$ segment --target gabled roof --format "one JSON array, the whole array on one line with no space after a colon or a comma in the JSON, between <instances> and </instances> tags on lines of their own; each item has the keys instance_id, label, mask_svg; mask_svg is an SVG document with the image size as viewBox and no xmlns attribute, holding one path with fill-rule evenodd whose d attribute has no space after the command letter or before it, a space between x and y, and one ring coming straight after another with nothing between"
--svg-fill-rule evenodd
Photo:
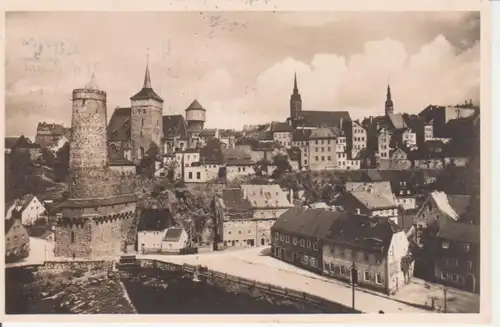
<instances>
[{"instance_id":1,"label":"gabled roof","mask_svg":"<svg viewBox=\"0 0 500 327\"><path fill-rule=\"evenodd\" d=\"M247 199L245 199L242 189L238 188L229 188L222 190L221 198L223 202L224 206L229 212L240 211L247 211L252 209L252 207Z\"/></svg>"},{"instance_id":2,"label":"gabled roof","mask_svg":"<svg viewBox=\"0 0 500 327\"><path fill-rule=\"evenodd\" d=\"M28 206L33 200L36 197L32 194L27 194L22 197L22 198L17 201L16 200L16 205L14 210L18 212L18 213L22 213Z\"/></svg>"},{"instance_id":3,"label":"gabled roof","mask_svg":"<svg viewBox=\"0 0 500 327\"><path fill-rule=\"evenodd\" d=\"M249 202L253 208L283 208L292 207L292 205L287 197L287 195L281 188L278 184L264 185L249 184L241 185L241 187L244 191L244 195Z\"/></svg>"},{"instance_id":4,"label":"gabled roof","mask_svg":"<svg viewBox=\"0 0 500 327\"><path fill-rule=\"evenodd\" d=\"M272 122L270 128L271 132L293 132L294 129L289 124L282 122Z\"/></svg>"},{"instance_id":5,"label":"gabled roof","mask_svg":"<svg viewBox=\"0 0 500 327\"><path fill-rule=\"evenodd\" d=\"M329 128L317 128L313 130L312 130L310 136L309 134L309 139L317 139L330 138L328 139L334 138L336 137L332 130Z\"/></svg>"},{"instance_id":6,"label":"gabled roof","mask_svg":"<svg viewBox=\"0 0 500 327\"><path fill-rule=\"evenodd\" d=\"M169 209L142 209L140 216L138 227L138 231L162 231L169 227L174 226L175 222L171 213Z\"/></svg>"},{"instance_id":7,"label":"gabled roof","mask_svg":"<svg viewBox=\"0 0 500 327\"><path fill-rule=\"evenodd\" d=\"M322 209L307 209L300 207L295 207L290 209L281 215L274 224L272 228L273 231L279 231L290 234L302 236L310 238L324 239L329 233L335 221L347 215L345 213L329 211Z\"/></svg>"},{"instance_id":8,"label":"gabled roof","mask_svg":"<svg viewBox=\"0 0 500 327\"><path fill-rule=\"evenodd\" d=\"M434 202L438 208L442 213L444 213L454 220L458 220L459 219L459 215L451 205L449 201L448 196L443 192L434 191L429 195L433 200Z\"/></svg>"},{"instance_id":9,"label":"gabled roof","mask_svg":"<svg viewBox=\"0 0 500 327\"><path fill-rule=\"evenodd\" d=\"M5 223L5 227L4 232L6 234L8 233L16 221L20 221L19 219L15 218L11 218L9 219L4 219Z\"/></svg>"},{"instance_id":10,"label":"gabled roof","mask_svg":"<svg viewBox=\"0 0 500 327\"><path fill-rule=\"evenodd\" d=\"M203 129L199 134L199 136L204 137L215 137L217 133L218 130L216 128L214 129Z\"/></svg>"},{"instance_id":11,"label":"gabled roof","mask_svg":"<svg viewBox=\"0 0 500 327\"><path fill-rule=\"evenodd\" d=\"M394 234L399 232L402 230L390 220L381 220L378 222L373 224L359 217L349 217L345 216L336 220L331 227L330 232L327 238L337 243L340 243L362 249L374 251L382 254L386 254L389 248Z\"/></svg>"},{"instance_id":12,"label":"gabled roof","mask_svg":"<svg viewBox=\"0 0 500 327\"><path fill-rule=\"evenodd\" d=\"M402 114L388 114L388 119L392 126L392 128L397 130L406 128L407 126L404 119Z\"/></svg>"},{"instance_id":13,"label":"gabled roof","mask_svg":"<svg viewBox=\"0 0 500 327\"><path fill-rule=\"evenodd\" d=\"M114 111L109 122L107 129L108 141L129 141L131 138L131 108L123 108L118 107Z\"/></svg>"},{"instance_id":14,"label":"gabled roof","mask_svg":"<svg viewBox=\"0 0 500 327\"><path fill-rule=\"evenodd\" d=\"M397 206L394 202L389 200L386 196L377 193L364 191L357 191L349 193L359 203L369 210L382 210L386 209L397 208Z\"/></svg>"},{"instance_id":15,"label":"gabled roof","mask_svg":"<svg viewBox=\"0 0 500 327\"><path fill-rule=\"evenodd\" d=\"M22 149L28 149L37 148L41 148L40 144L34 143L28 138L23 135L21 135L16 142L14 146L14 147Z\"/></svg>"},{"instance_id":16,"label":"gabled roof","mask_svg":"<svg viewBox=\"0 0 500 327\"><path fill-rule=\"evenodd\" d=\"M447 222L441 227L437 235L437 237L444 239L468 243L480 244L480 226L478 225L464 223L454 222Z\"/></svg>"},{"instance_id":17,"label":"gabled roof","mask_svg":"<svg viewBox=\"0 0 500 327\"><path fill-rule=\"evenodd\" d=\"M300 111L301 118L298 124L302 126L313 127L331 127L335 126L340 127L342 119L342 124L352 120L348 111Z\"/></svg>"},{"instance_id":18,"label":"gabled roof","mask_svg":"<svg viewBox=\"0 0 500 327\"><path fill-rule=\"evenodd\" d=\"M187 123L185 120L184 116L180 115L166 115L162 117L163 129L163 136L165 139L170 138L178 137L179 139L186 140L188 139L188 132Z\"/></svg>"},{"instance_id":19,"label":"gabled roof","mask_svg":"<svg viewBox=\"0 0 500 327\"><path fill-rule=\"evenodd\" d=\"M167 241L174 242L179 241L183 231L183 229L179 227L170 227L172 228L168 228L164 236L163 241Z\"/></svg>"},{"instance_id":20,"label":"gabled roof","mask_svg":"<svg viewBox=\"0 0 500 327\"><path fill-rule=\"evenodd\" d=\"M307 141L309 138L310 133L311 135L311 130L307 129L303 129L305 130L295 130L292 135L292 140L295 141Z\"/></svg>"}]
</instances>

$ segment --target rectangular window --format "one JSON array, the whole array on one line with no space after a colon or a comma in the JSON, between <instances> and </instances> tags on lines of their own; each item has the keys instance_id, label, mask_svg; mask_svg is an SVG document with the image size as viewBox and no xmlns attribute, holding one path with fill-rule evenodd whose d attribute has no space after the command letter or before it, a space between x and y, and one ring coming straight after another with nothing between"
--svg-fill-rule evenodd
<instances>
[{"instance_id":1,"label":"rectangular window","mask_svg":"<svg viewBox=\"0 0 500 327\"><path fill-rule=\"evenodd\" d=\"M300 245L301 247L305 247L305 240L303 239L300 240Z\"/></svg>"},{"instance_id":2,"label":"rectangular window","mask_svg":"<svg viewBox=\"0 0 500 327\"><path fill-rule=\"evenodd\" d=\"M310 265L314 267L317 267L317 262L316 258L312 257L310 257Z\"/></svg>"},{"instance_id":3,"label":"rectangular window","mask_svg":"<svg viewBox=\"0 0 500 327\"><path fill-rule=\"evenodd\" d=\"M278 239L279 239L279 232L276 232L275 234L275 238Z\"/></svg>"},{"instance_id":4,"label":"rectangular window","mask_svg":"<svg viewBox=\"0 0 500 327\"><path fill-rule=\"evenodd\" d=\"M344 275L346 272L345 267L341 265L340 266L340 274Z\"/></svg>"},{"instance_id":5,"label":"rectangular window","mask_svg":"<svg viewBox=\"0 0 500 327\"><path fill-rule=\"evenodd\" d=\"M290 243L290 236L287 235L286 238L286 243Z\"/></svg>"},{"instance_id":6,"label":"rectangular window","mask_svg":"<svg viewBox=\"0 0 500 327\"><path fill-rule=\"evenodd\" d=\"M324 161L325 159L324 155L323 157L322 155L321 160Z\"/></svg>"},{"instance_id":7,"label":"rectangular window","mask_svg":"<svg viewBox=\"0 0 500 327\"><path fill-rule=\"evenodd\" d=\"M370 279L370 273L367 271L365 271L364 274L364 279L365 281L369 281Z\"/></svg>"},{"instance_id":8,"label":"rectangular window","mask_svg":"<svg viewBox=\"0 0 500 327\"><path fill-rule=\"evenodd\" d=\"M460 281L459 280L459 275L455 274L454 274L451 276L453 281L456 282Z\"/></svg>"},{"instance_id":9,"label":"rectangular window","mask_svg":"<svg viewBox=\"0 0 500 327\"><path fill-rule=\"evenodd\" d=\"M470 245L468 243L464 243L463 245L464 249L465 252L469 252L470 250Z\"/></svg>"},{"instance_id":10,"label":"rectangular window","mask_svg":"<svg viewBox=\"0 0 500 327\"><path fill-rule=\"evenodd\" d=\"M449 279L448 278L448 273L446 272L441 272L441 278L445 280Z\"/></svg>"},{"instance_id":11,"label":"rectangular window","mask_svg":"<svg viewBox=\"0 0 500 327\"><path fill-rule=\"evenodd\" d=\"M188 175L188 179L192 179L192 172L189 172Z\"/></svg>"},{"instance_id":12,"label":"rectangular window","mask_svg":"<svg viewBox=\"0 0 500 327\"><path fill-rule=\"evenodd\" d=\"M75 235L74 231L71 231L71 243L74 243L75 241Z\"/></svg>"},{"instance_id":13,"label":"rectangular window","mask_svg":"<svg viewBox=\"0 0 500 327\"><path fill-rule=\"evenodd\" d=\"M284 235L280 235L280 241L283 242L284 240Z\"/></svg>"},{"instance_id":14,"label":"rectangular window","mask_svg":"<svg viewBox=\"0 0 500 327\"><path fill-rule=\"evenodd\" d=\"M376 284L382 284L382 277L380 273L377 273L376 276Z\"/></svg>"},{"instance_id":15,"label":"rectangular window","mask_svg":"<svg viewBox=\"0 0 500 327\"><path fill-rule=\"evenodd\" d=\"M317 251L319 248L318 242L315 242L313 248L313 249Z\"/></svg>"},{"instance_id":16,"label":"rectangular window","mask_svg":"<svg viewBox=\"0 0 500 327\"><path fill-rule=\"evenodd\" d=\"M321 147L321 152L324 152L324 147Z\"/></svg>"},{"instance_id":17,"label":"rectangular window","mask_svg":"<svg viewBox=\"0 0 500 327\"><path fill-rule=\"evenodd\" d=\"M297 245L298 243L297 237L293 237L293 245Z\"/></svg>"},{"instance_id":18,"label":"rectangular window","mask_svg":"<svg viewBox=\"0 0 500 327\"><path fill-rule=\"evenodd\" d=\"M317 156L315 156L315 161L319 161L319 157Z\"/></svg>"},{"instance_id":19,"label":"rectangular window","mask_svg":"<svg viewBox=\"0 0 500 327\"><path fill-rule=\"evenodd\" d=\"M328 156L327 159L329 161L331 161L331 156Z\"/></svg>"},{"instance_id":20,"label":"rectangular window","mask_svg":"<svg viewBox=\"0 0 500 327\"><path fill-rule=\"evenodd\" d=\"M197 172L197 179L200 180L201 178L201 172Z\"/></svg>"},{"instance_id":21,"label":"rectangular window","mask_svg":"<svg viewBox=\"0 0 500 327\"><path fill-rule=\"evenodd\" d=\"M471 269L472 267L472 262L470 261L466 261L466 265L468 269Z\"/></svg>"}]
</instances>

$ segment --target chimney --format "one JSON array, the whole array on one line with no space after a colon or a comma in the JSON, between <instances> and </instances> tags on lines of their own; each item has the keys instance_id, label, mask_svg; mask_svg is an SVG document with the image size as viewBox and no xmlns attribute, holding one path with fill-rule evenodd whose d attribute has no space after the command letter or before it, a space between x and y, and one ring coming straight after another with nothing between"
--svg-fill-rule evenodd
<instances>
[{"instance_id":1,"label":"chimney","mask_svg":"<svg viewBox=\"0 0 500 327\"><path fill-rule=\"evenodd\" d=\"M343 125L343 119L341 116L340 121L340 129L342 129Z\"/></svg>"}]
</instances>

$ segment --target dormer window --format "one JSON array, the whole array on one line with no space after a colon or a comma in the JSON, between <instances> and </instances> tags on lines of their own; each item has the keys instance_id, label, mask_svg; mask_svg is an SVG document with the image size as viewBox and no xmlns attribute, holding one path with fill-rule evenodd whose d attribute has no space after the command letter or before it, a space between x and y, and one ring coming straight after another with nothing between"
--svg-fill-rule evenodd
<instances>
[{"instance_id":1,"label":"dormer window","mask_svg":"<svg viewBox=\"0 0 500 327\"><path fill-rule=\"evenodd\" d=\"M442 243L442 248L445 249L449 249L450 244L448 242L444 241Z\"/></svg>"}]
</instances>

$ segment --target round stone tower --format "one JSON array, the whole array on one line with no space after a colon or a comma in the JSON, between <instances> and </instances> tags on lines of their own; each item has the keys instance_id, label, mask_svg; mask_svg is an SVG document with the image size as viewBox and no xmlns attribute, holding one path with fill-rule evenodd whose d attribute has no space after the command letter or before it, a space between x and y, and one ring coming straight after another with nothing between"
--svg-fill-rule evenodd
<instances>
[{"instance_id":1,"label":"round stone tower","mask_svg":"<svg viewBox=\"0 0 500 327\"><path fill-rule=\"evenodd\" d=\"M185 111L186 113L186 120L188 127L189 132L194 133L198 133L203 129L205 121L206 115L206 109L203 108L197 100L194 100Z\"/></svg>"},{"instance_id":2,"label":"round stone tower","mask_svg":"<svg viewBox=\"0 0 500 327\"><path fill-rule=\"evenodd\" d=\"M91 198L95 198L105 196L102 192L99 186L99 176L102 176L107 166L108 156L107 152L106 131L107 114L106 101L106 92L99 90L95 82L95 77L93 74L91 80L83 89L76 89L73 91L72 122L72 139L70 143L69 164L69 175L70 179L69 190L69 197L74 199Z\"/></svg>"}]
</instances>

